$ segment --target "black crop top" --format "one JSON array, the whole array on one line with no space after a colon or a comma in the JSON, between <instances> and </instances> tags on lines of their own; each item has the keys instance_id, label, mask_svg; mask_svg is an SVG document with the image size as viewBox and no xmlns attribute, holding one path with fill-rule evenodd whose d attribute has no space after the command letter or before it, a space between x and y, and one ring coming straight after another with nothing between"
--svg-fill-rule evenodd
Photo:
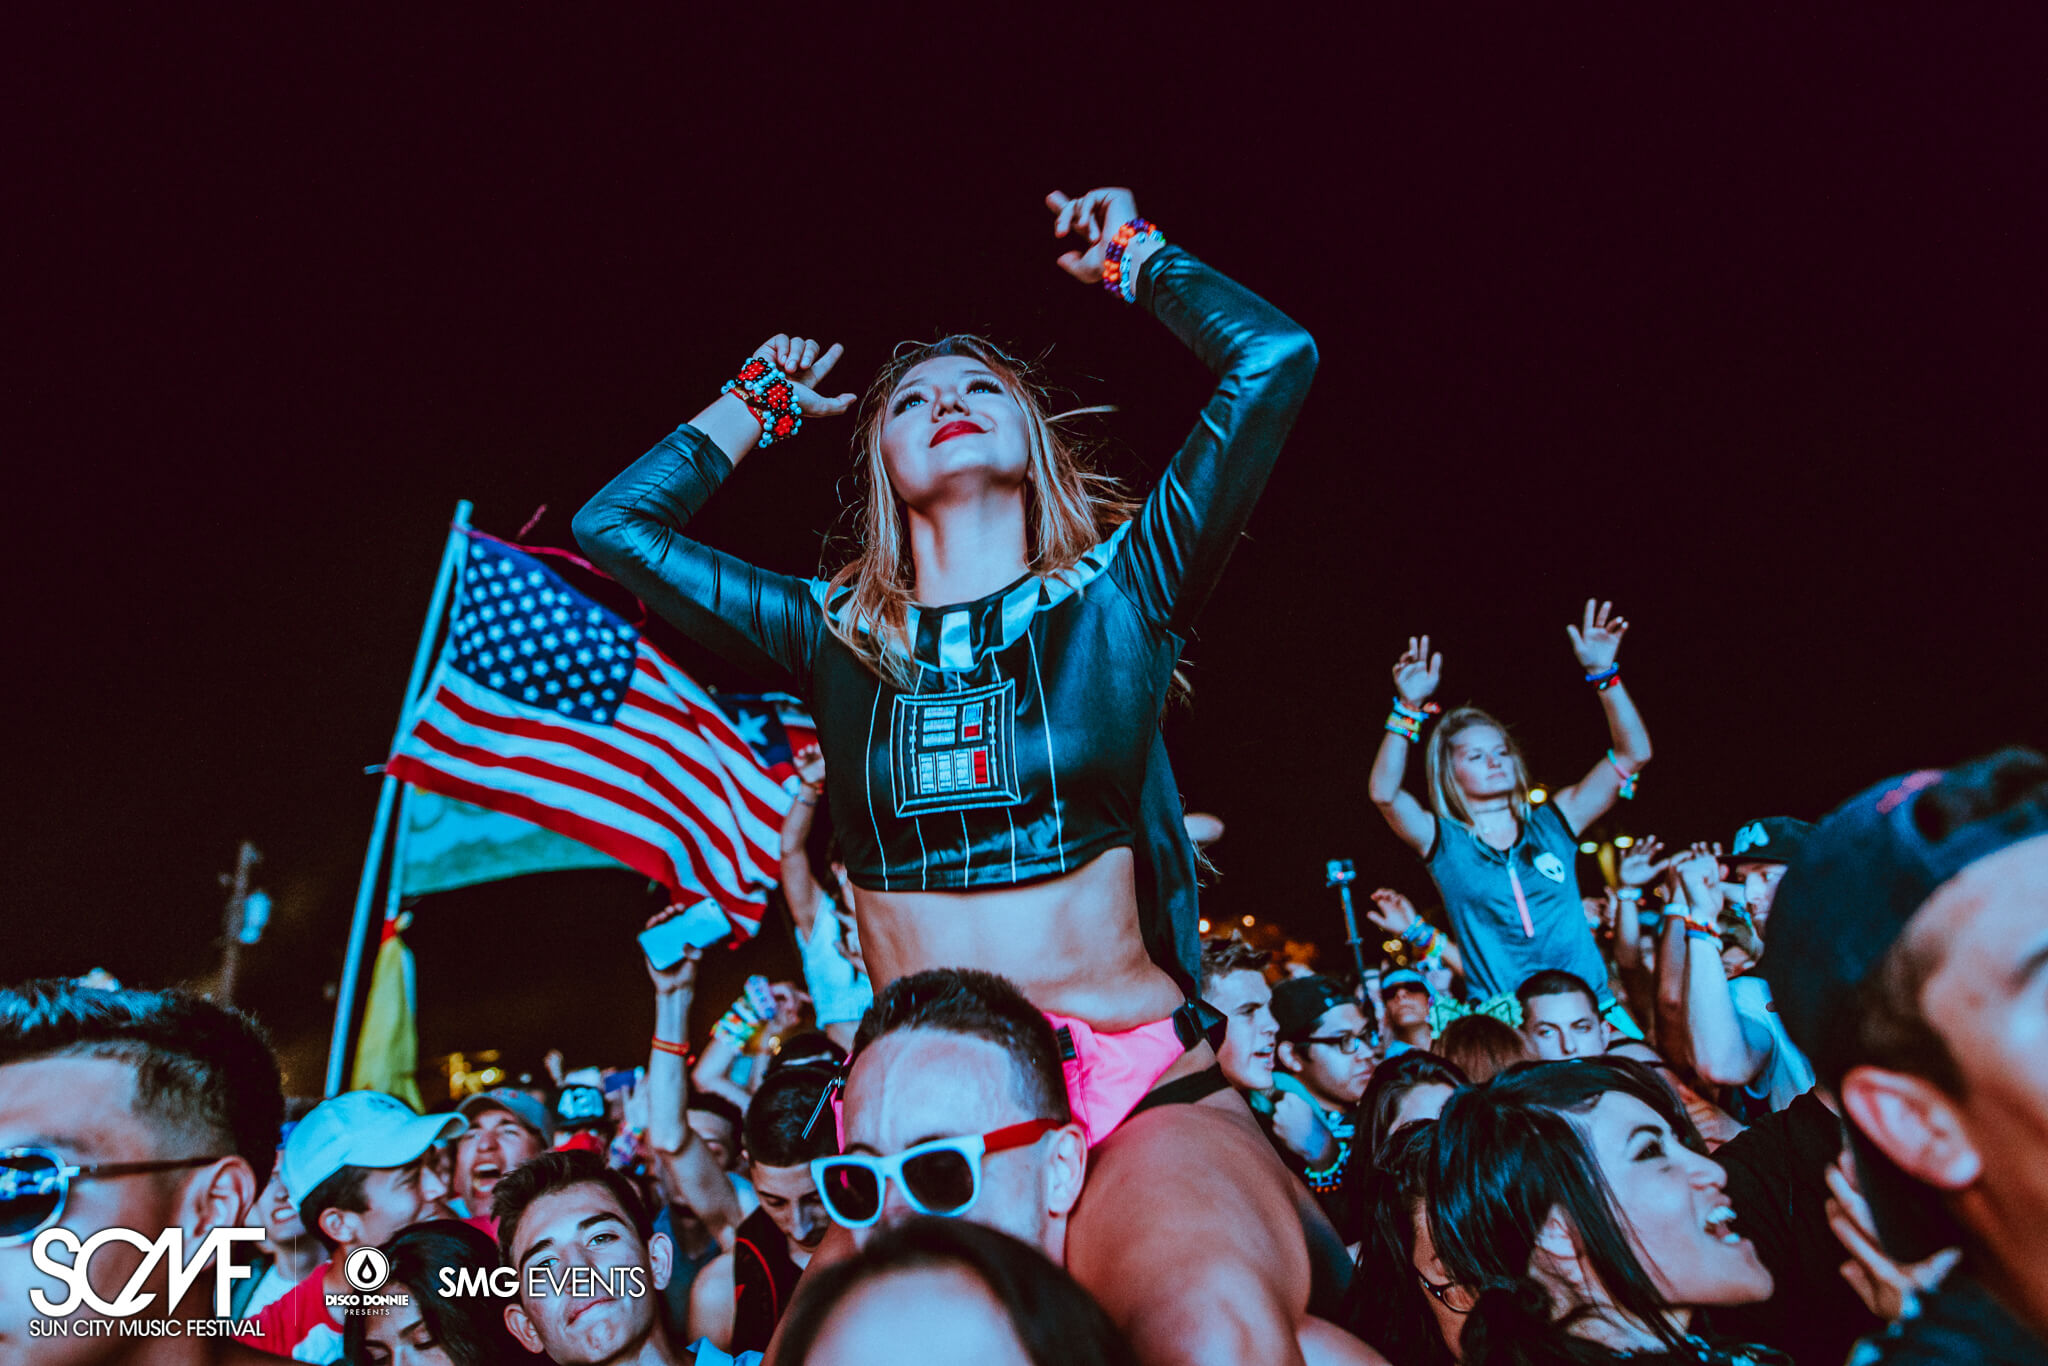
<instances>
[{"instance_id":1,"label":"black crop top","mask_svg":"<svg viewBox=\"0 0 2048 1366\"><path fill-rule=\"evenodd\" d=\"M1317 361L1312 338L1270 305L1185 252L1168 245L1145 261L1137 297L1220 378L1195 428L1136 517L1062 574L1027 578L973 603L911 609L911 688L884 682L831 632L825 583L769 573L680 534L732 467L707 436L686 424L634 463L576 516L575 533L591 558L692 638L750 668L769 666L812 707L825 756L832 817L854 884L868 890L954 890L1012 885L1064 874L1111 848L1140 844L1145 785L1166 690L1190 624L1214 587L1304 398Z\"/></svg>"}]
</instances>

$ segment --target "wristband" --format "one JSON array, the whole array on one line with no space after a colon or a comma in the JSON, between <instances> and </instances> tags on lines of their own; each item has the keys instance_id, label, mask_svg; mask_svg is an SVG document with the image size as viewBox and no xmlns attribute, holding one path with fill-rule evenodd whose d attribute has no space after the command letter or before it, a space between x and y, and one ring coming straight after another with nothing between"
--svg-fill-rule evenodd
<instances>
[{"instance_id":1,"label":"wristband","mask_svg":"<svg viewBox=\"0 0 2048 1366\"><path fill-rule=\"evenodd\" d=\"M779 367L762 357L752 355L742 366L736 376L721 387L721 395L736 391L763 429L757 445L765 447L794 436L801 430L802 414L793 384Z\"/></svg>"},{"instance_id":2,"label":"wristband","mask_svg":"<svg viewBox=\"0 0 2048 1366\"><path fill-rule=\"evenodd\" d=\"M657 1035L652 1039L651 1044L653 1051L679 1057L687 1057L687 1049L685 1044L662 1039Z\"/></svg>"},{"instance_id":3,"label":"wristband","mask_svg":"<svg viewBox=\"0 0 2048 1366\"><path fill-rule=\"evenodd\" d=\"M1600 684L1606 683L1618 677L1620 672L1618 663L1614 663L1601 670L1585 674L1583 680L1589 683Z\"/></svg>"},{"instance_id":4,"label":"wristband","mask_svg":"<svg viewBox=\"0 0 2048 1366\"><path fill-rule=\"evenodd\" d=\"M1682 917L1688 936L1699 936L1711 939L1718 944L1720 936L1717 931L1687 917Z\"/></svg>"},{"instance_id":5,"label":"wristband","mask_svg":"<svg viewBox=\"0 0 2048 1366\"><path fill-rule=\"evenodd\" d=\"M1385 722L1385 729L1390 733L1403 737L1412 743L1419 742L1422 727L1430 716L1440 711L1436 703L1426 703L1419 708L1409 706L1397 696L1393 701L1392 708Z\"/></svg>"},{"instance_id":6,"label":"wristband","mask_svg":"<svg viewBox=\"0 0 2048 1366\"><path fill-rule=\"evenodd\" d=\"M1639 771L1631 771L1623 767L1614 751L1610 748L1606 755L1607 761L1619 776L1621 781L1618 794L1620 798L1631 800L1636 796Z\"/></svg>"},{"instance_id":7,"label":"wristband","mask_svg":"<svg viewBox=\"0 0 2048 1366\"><path fill-rule=\"evenodd\" d=\"M1614 894L1617 900L1624 901L1640 901L1643 896L1643 888L1635 886L1621 886L1616 889Z\"/></svg>"},{"instance_id":8,"label":"wristband","mask_svg":"<svg viewBox=\"0 0 2048 1366\"><path fill-rule=\"evenodd\" d=\"M1165 241L1163 234L1151 223L1141 217L1133 219L1119 227L1111 237L1105 249L1105 261L1102 286L1128 303L1135 302L1137 279L1144 256ZM1125 265L1127 255L1135 250L1141 253L1137 265L1127 271Z\"/></svg>"},{"instance_id":9,"label":"wristband","mask_svg":"<svg viewBox=\"0 0 2048 1366\"><path fill-rule=\"evenodd\" d=\"M743 997L734 1003L713 1027L713 1033L728 1039L744 1050L760 1034L766 1022L748 1001Z\"/></svg>"}]
</instances>

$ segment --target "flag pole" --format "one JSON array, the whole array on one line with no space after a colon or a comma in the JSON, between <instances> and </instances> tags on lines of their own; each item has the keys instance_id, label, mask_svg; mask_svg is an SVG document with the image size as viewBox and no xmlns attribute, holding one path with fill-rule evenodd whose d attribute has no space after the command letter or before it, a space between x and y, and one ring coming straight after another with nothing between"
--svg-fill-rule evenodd
<instances>
[{"instance_id":1,"label":"flag pole","mask_svg":"<svg viewBox=\"0 0 2048 1366\"><path fill-rule=\"evenodd\" d=\"M400 782L387 773L382 779L373 830L358 889L341 983L323 1094L330 1098L341 1091L364 949L377 879L383 860ZM416 651L391 751L403 740L426 677L456 569L463 556L473 506L469 500L458 501L426 620Z\"/></svg>"}]
</instances>

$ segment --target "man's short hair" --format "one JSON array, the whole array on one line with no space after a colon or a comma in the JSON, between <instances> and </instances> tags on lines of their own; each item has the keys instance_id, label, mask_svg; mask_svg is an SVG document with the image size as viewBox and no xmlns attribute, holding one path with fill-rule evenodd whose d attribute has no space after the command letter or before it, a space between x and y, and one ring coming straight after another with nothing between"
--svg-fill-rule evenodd
<instances>
[{"instance_id":1,"label":"man's short hair","mask_svg":"<svg viewBox=\"0 0 2048 1366\"><path fill-rule=\"evenodd\" d=\"M314 1235L330 1253L338 1249L339 1244L321 1229L318 1222L321 1214L330 1207L358 1213L368 1212L368 1201L365 1185L368 1174L375 1169L361 1166L344 1165L316 1185L298 1207L302 1226Z\"/></svg>"},{"instance_id":2,"label":"man's short hair","mask_svg":"<svg viewBox=\"0 0 2048 1366\"><path fill-rule=\"evenodd\" d=\"M1234 936L1224 939L1205 941L1199 964L1199 992L1206 997L1214 985L1223 978L1241 971L1249 971L1263 974L1270 961L1270 954L1254 948L1243 940Z\"/></svg>"},{"instance_id":3,"label":"man's short hair","mask_svg":"<svg viewBox=\"0 0 2048 1366\"><path fill-rule=\"evenodd\" d=\"M1523 981L1516 991L1517 998L1525 1014L1530 1000L1541 997L1576 993L1582 995L1595 1015L1599 1015L1599 1003L1597 995L1583 979L1568 971L1557 969L1538 971Z\"/></svg>"},{"instance_id":4,"label":"man's short hair","mask_svg":"<svg viewBox=\"0 0 2048 1366\"><path fill-rule=\"evenodd\" d=\"M515 1239L521 1219L533 1202L544 1196L582 1185L598 1185L611 1193L644 1243L652 1237L652 1220L639 1193L627 1177L611 1167L601 1155L582 1149L552 1150L519 1165L501 1179L493 1189L491 1213L497 1222L498 1249L507 1265L513 1264Z\"/></svg>"},{"instance_id":5,"label":"man's short hair","mask_svg":"<svg viewBox=\"0 0 2048 1366\"><path fill-rule=\"evenodd\" d=\"M67 979L37 979L0 992L0 1065L66 1056L114 1059L132 1064L135 1074L134 1111L166 1137L164 1156L239 1155L252 1167L259 1189L269 1180L275 1161L284 1106L279 1067L264 1034L248 1016L182 991L102 990Z\"/></svg>"},{"instance_id":6,"label":"man's short hair","mask_svg":"<svg viewBox=\"0 0 2048 1366\"><path fill-rule=\"evenodd\" d=\"M1926 985L1939 967L1944 946L1901 932L1851 998L1854 1030L1851 1052L1869 1064L1921 1077L1958 1099L1965 1089L1961 1068L1948 1045L1921 1009ZM2028 751L2011 750L1957 770L1923 792L1911 813L1919 834L1937 845L1965 827L1998 819L2021 808L2048 803L2048 761Z\"/></svg>"},{"instance_id":7,"label":"man's short hair","mask_svg":"<svg viewBox=\"0 0 2048 1366\"><path fill-rule=\"evenodd\" d=\"M985 1040L998 1046L1010 1059L1018 1103L1032 1116L1066 1123L1072 1120L1058 1039L1049 1020L1007 979L978 969L928 969L895 980L880 994L863 1019L854 1043L854 1059L880 1038L901 1030L926 1029Z\"/></svg>"},{"instance_id":8,"label":"man's short hair","mask_svg":"<svg viewBox=\"0 0 2048 1366\"><path fill-rule=\"evenodd\" d=\"M728 1121L736 1137L743 1129L744 1119L740 1108L726 1097L717 1093L693 1088L688 1095L686 1110L703 1111Z\"/></svg>"},{"instance_id":9,"label":"man's short hair","mask_svg":"<svg viewBox=\"0 0 2048 1366\"><path fill-rule=\"evenodd\" d=\"M743 1126L743 1143L752 1162L779 1168L806 1166L812 1159L837 1154L837 1126L829 1108L819 1109L838 1068L803 1063L771 1073L749 1103Z\"/></svg>"}]
</instances>

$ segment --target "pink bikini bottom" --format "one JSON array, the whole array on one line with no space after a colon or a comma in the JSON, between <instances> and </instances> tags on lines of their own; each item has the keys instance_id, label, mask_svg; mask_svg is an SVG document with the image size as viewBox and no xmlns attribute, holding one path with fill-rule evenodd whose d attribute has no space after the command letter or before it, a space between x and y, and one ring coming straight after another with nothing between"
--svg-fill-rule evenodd
<instances>
[{"instance_id":1,"label":"pink bikini bottom","mask_svg":"<svg viewBox=\"0 0 2048 1366\"><path fill-rule=\"evenodd\" d=\"M1063 1071L1073 1119L1083 1127L1088 1145L1093 1148L1136 1110L1166 1072L1190 1048L1176 1015L1119 1033L1101 1033L1082 1020L1045 1011L1061 1046ZM843 1102L835 1087L829 1098L841 1147L844 1147ZM1211 1022L1196 1016L1196 1028Z\"/></svg>"},{"instance_id":2,"label":"pink bikini bottom","mask_svg":"<svg viewBox=\"0 0 2048 1366\"><path fill-rule=\"evenodd\" d=\"M1061 1042L1065 1081L1074 1120L1082 1125L1090 1148L1102 1141L1133 1111L1187 1049L1173 1016L1118 1033L1099 1032L1082 1020L1046 1012Z\"/></svg>"}]
</instances>

